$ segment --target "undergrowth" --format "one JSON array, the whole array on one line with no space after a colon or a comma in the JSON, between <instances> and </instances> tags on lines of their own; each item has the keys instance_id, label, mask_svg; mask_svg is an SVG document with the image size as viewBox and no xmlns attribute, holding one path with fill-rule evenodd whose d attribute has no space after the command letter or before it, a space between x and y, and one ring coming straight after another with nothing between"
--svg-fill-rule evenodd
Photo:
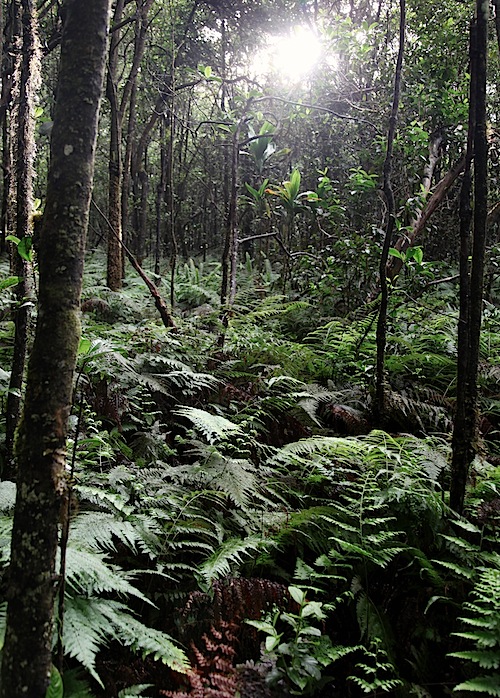
<instances>
[{"instance_id":1,"label":"undergrowth","mask_svg":"<svg viewBox=\"0 0 500 698\"><path fill-rule=\"evenodd\" d=\"M371 416L376 306L370 305L347 318L319 318L309 304L276 294L273 277L247 263L222 348L217 296L219 265L187 263L178 269L178 334L163 328L139 281L129 278L123 291L111 293L104 287L98 259L88 266L81 342L69 445L72 497L63 634L65 696L158 696L315 695L347 698L368 695L433 697L474 692L498 696L499 637L497 592L500 564L496 531L500 514L496 435L499 412L499 313L488 306L481 349L481 410L486 426L467 499L467 518L457 518L447 507L451 421L455 396L456 310L448 293L445 298L429 291L416 301L396 296L391 302L388 350L389 400L393 432L380 431ZM0 544L2 567L7 570L14 484L0 483ZM10 352L10 325L6 319L0 327L2 357ZM128 664L142 662L135 681L126 680ZM6 395L8 371L0 372L0 390ZM5 604L0 607L0 630L5 622ZM77 665L85 672L75 678Z\"/></svg>"}]
</instances>

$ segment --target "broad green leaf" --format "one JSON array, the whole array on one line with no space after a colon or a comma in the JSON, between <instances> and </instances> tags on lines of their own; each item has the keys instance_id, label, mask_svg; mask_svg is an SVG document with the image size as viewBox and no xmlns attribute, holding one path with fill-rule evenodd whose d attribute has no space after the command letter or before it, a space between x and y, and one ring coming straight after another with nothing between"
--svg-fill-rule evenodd
<instances>
[{"instance_id":1,"label":"broad green leaf","mask_svg":"<svg viewBox=\"0 0 500 698\"><path fill-rule=\"evenodd\" d=\"M92 342L89 339L82 337L79 342L78 351L78 355L84 355L88 354L92 346Z\"/></svg>"},{"instance_id":2,"label":"broad green leaf","mask_svg":"<svg viewBox=\"0 0 500 698\"><path fill-rule=\"evenodd\" d=\"M423 251L421 247L412 247L414 248L409 248L406 253L406 258L407 260L411 259L415 260L417 264L421 264L423 260Z\"/></svg>"},{"instance_id":3,"label":"broad green leaf","mask_svg":"<svg viewBox=\"0 0 500 698\"><path fill-rule=\"evenodd\" d=\"M298 195L300 188L301 177L300 173L298 169L294 169L291 174L289 184L290 184L289 191L291 200L294 200Z\"/></svg>"},{"instance_id":4,"label":"broad green leaf","mask_svg":"<svg viewBox=\"0 0 500 698\"><path fill-rule=\"evenodd\" d=\"M18 247L17 245L18 252L22 259L26 261L31 262L33 258L32 245L32 238L29 236L24 236L19 242Z\"/></svg>"},{"instance_id":5,"label":"broad green leaf","mask_svg":"<svg viewBox=\"0 0 500 698\"><path fill-rule=\"evenodd\" d=\"M404 255L394 247L389 248L389 255L393 257L397 258L403 261L405 261L405 255Z\"/></svg>"},{"instance_id":6,"label":"broad green leaf","mask_svg":"<svg viewBox=\"0 0 500 698\"><path fill-rule=\"evenodd\" d=\"M18 245L21 239L16 236L12 235L7 235L5 239L6 241L14 243L16 245Z\"/></svg>"},{"instance_id":7,"label":"broad green leaf","mask_svg":"<svg viewBox=\"0 0 500 698\"><path fill-rule=\"evenodd\" d=\"M1 281L0 282L0 291L5 290L5 289L16 285L22 281L22 277L16 276L11 276Z\"/></svg>"},{"instance_id":8,"label":"broad green leaf","mask_svg":"<svg viewBox=\"0 0 500 698\"><path fill-rule=\"evenodd\" d=\"M302 606L305 600L305 592L301 589L297 587L291 586L287 588L293 600L298 604Z\"/></svg>"},{"instance_id":9,"label":"broad green leaf","mask_svg":"<svg viewBox=\"0 0 500 698\"><path fill-rule=\"evenodd\" d=\"M208 78L212 76L212 70L211 66L205 66L204 71L204 75L207 79Z\"/></svg>"},{"instance_id":10,"label":"broad green leaf","mask_svg":"<svg viewBox=\"0 0 500 698\"><path fill-rule=\"evenodd\" d=\"M265 643L265 647L267 652L272 652L276 647L279 643L281 638L281 635L270 635L266 638Z\"/></svg>"},{"instance_id":11,"label":"broad green leaf","mask_svg":"<svg viewBox=\"0 0 500 698\"><path fill-rule=\"evenodd\" d=\"M63 698L64 694L63 682L60 674L56 667L52 666L51 671L51 681L46 693L46 698Z\"/></svg>"},{"instance_id":12,"label":"broad green leaf","mask_svg":"<svg viewBox=\"0 0 500 698\"><path fill-rule=\"evenodd\" d=\"M275 628L270 622L248 619L246 619L245 622L255 628L270 635L275 635Z\"/></svg>"}]
</instances>

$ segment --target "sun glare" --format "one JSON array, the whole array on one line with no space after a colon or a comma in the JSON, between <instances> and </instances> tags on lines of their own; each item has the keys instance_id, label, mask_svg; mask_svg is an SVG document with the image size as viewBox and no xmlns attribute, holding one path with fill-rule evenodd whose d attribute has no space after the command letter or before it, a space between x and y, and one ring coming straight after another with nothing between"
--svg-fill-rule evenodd
<instances>
[{"instance_id":1,"label":"sun glare","mask_svg":"<svg viewBox=\"0 0 500 698\"><path fill-rule=\"evenodd\" d=\"M255 74L262 76L272 73L277 74L289 82L296 82L304 78L314 67L321 57L322 49L320 40L311 29L301 26L296 26L287 35L270 38L267 46L254 57L253 66Z\"/></svg>"}]
</instances>

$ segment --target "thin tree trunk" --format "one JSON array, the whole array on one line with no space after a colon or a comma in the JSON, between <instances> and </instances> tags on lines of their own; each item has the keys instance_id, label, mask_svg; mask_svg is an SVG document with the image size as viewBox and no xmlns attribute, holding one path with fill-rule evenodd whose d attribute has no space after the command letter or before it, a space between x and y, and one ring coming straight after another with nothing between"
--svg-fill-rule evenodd
<instances>
[{"instance_id":1,"label":"thin tree trunk","mask_svg":"<svg viewBox=\"0 0 500 698\"><path fill-rule=\"evenodd\" d=\"M489 5L481 0L477 0L475 31L471 31L471 110L476 115L468 120L473 123L474 182L473 237L470 278L465 279L465 261L462 257L468 250L461 250L461 279L466 285L465 290L461 291L461 305L460 324L466 323L466 328L459 328L459 358L457 368L457 408L453 432L450 498L450 506L459 513L463 511L468 473L477 449L478 426L477 411L477 377L479 358L483 303L484 263L486 239L488 200L488 148L486 115L486 86L488 35L488 19Z\"/></svg>"},{"instance_id":2,"label":"thin tree trunk","mask_svg":"<svg viewBox=\"0 0 500 698\"><path fill-rule=\"evenodd\" d=\"M376 379L374 412L378 421L383 423L386 417L385 355L387 330L387 316L389 292L386 270L389 251L395 226L395 203L391 180L393 147L399 106L405 38L406 16L406 7L405 0L400 0L399 48L395 72L394 84L393 101L389 123L386 156L384 164L384 192L387 203L387 224L379 268L381 292L381 297L376 334L377 355L376 360Z\"/></svg>"},{"instance_id":3,"label":"thin tree trunk","mask_svg":"<svg viewBox=\"0 0 500 698\"><path fill-rule=\"evenodd\" d=\"M55 109L46 203L39 248L39 311L35 338L29 364L24 410L17 438L18 482L7 589L8 609L0 686L0 698L45 698L50 678L54 599L56 588L55 566L60 512L65 496L64 473L67 423L71 408L74 369L80 334L79 310L85 239L92 186L98 114L103 83L110 0L67 0L67 15L62 41L59 83Z\"/></svg>"},{"instance_id":4,"label":"thin tree trunk","mask_svg":"<svg viewBox=\"0 0 500 698\"><path fill-rule=\"evenodd\" d=\"M21 31L21 43L20 60L14 72L14 95L15 107L12 113L12 126L11 139L12 151L11 160L15 166L10 184L11 197L9 223L16 236L21 239L32 235L33 184L35 148L34 117L34 100L39 86L39 49L34 6L30 0L24 0L19 6L19 27ZM21 396L24 374L31 312L30 297L32 293L32 270L30 261L22 259L14 245L13 251L13 272L22 279L16 288L16 307L14 315L15 330L13 358L6 409L6 445L8 469L3 473L3 477L14 477L12 449L21 406Z\"/></svg>"},{"instance_id":5,"label":"thin tree trunk","mask_svg":"<svg viewBox=\"0 0 500 698\"><path fill-rule=\"evenodd\" d=\"M122 248L120 244L122 237L122 222L121 199L122 174L121 141L122 121L117 91L118 49L120 42L121 34L118 30L112 33L110 44L109 54L107 84L107 95L110 105L110 132L109 157L108 208L108 218L115 234L108 234L107 269L107 284L110 289L116 291L122 287L123 271ZM113 24L120 24L126 0L118 0L114 11Z\"/></svg>"},{"instance_id":6,"label":"thin tree trunk","mask_svg":"<svg viewBox=\"0 0 500 698\"><path fill-rule=\"evenodd\" d=\"M233 135L232 143L230 176L231 180L229 205L228 209L225 242L222 261L221 311L222 331L218 340L218 345L222 347L225 340L225 332L228 326L236 294L236 279L238 248L237 203L238 179L239 149L239 139L243 120L240 120Z\"/></svg>"},{"instance_id":7,"label":"thin tree trunk","mask_svg":"<svg viewBox=\"0 0 500 698\"><path fill-rule=\"evenodd\" d=\"M123 227L127 217L128 206L129 172L132 165L132 137L135 126L135 94L137 78L145 47L145 39L148 25L147 18L154 0L136 0L136 16L134 50L131 67L120 99L118 95L118 50L122 33L118 30L113 32L109 54L108 83L107 91L111 109L108 218L115 234L108 236L108 264L107 285L113 290L119 290L122 286L124 266L122 243ZM129 128L129 136L124 160L123 161L121 143L123 124L128 105L130 109ZM125 0L117 0L113 24L119 25L126 4Z\"/></svg>"},{"instance_id":8,"label":"thin tree trunk","mask_svg":"<svg viewBox=\"0 0 500 698\"><path fill-rule=\"evenodd\" d=\"M156 225L155 248L155 274L160 276L160 270L162 251L162 236L163 222L164 204L166 189L166 160L165 137L165 129L164 118L160 122L159 136L160 140L160 178L157 186L156 197Z\"/></svg>"}]
</instances>

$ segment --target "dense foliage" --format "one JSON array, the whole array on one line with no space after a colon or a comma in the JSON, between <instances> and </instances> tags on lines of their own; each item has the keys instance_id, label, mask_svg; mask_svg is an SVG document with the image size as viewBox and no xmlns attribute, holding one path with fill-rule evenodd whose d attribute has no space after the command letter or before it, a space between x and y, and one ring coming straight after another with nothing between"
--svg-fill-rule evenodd
<instances>
[{"instance_id":1,"label":"dense foliage","mask_svg":"<svg viewBox=\"0 0 500 698\"><path fill-rule=\"evenodd\" d=\"M476 693L500 697L500 552L497 539L500 510L500 323L495 203L498 194L496 121L490 121L490 213L484 308L479 363L478 432L463 516L449 508L451 440L457 395L458 249L460 164L467 139L469 6L454 2L408 5L401 102L391 166L396 210L390 263L401 265L391 278L387 320L385 412L383 423L374 416L379 298L378 267L388 212L381 187L398 42L398 9L391 3L287 2L140 0L114 3L107 98L101 118L82 304L83 337L80 341L65 472L71 497L62 516L54 663L48 698L155 696L228 697L306 695L354 698L360 695L429 698ZM37 305L37 228L31 236L3 236L0 289L0 650L5 628L5 591L16 486L5 422L16 348L16 311ZM43 58L37 108L36 213L43 209L60 35L64 17L58 2L40 1L38 11ZM322 51L315 67L287 78L265 61L273 39L299 25L321 40ZM488 95L490 114L497 108L498 58L491 42ZM11 259L21 259L32 282L29 298L15 293L21 278ZM114 257L122 234L131 268ZM440 201L420 230L419 221L435 195ZM28 322L28 353L33 328Z\"/></svg>"}]
</instances>

